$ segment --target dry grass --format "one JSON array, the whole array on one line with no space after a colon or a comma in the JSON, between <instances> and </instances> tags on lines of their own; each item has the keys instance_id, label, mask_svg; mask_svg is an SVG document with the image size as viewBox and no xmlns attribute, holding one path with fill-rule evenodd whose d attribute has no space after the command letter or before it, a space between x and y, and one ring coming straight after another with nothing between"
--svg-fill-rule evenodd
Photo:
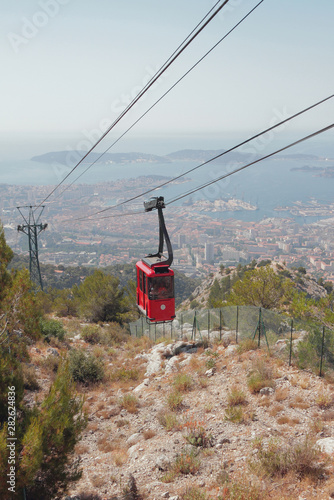
<instances>
[{"instance_id":1,"label":"dry grass","mask_svg":"<svg viewBox=\"0 0 334 500\"><path fill-rule=\"evenodd\" d=\"M248 377L247 385L251 393L258 393L262 388L267 387L274 387L273 373L272 369L268 361L262 358L258 358L254 360L250 374Z\"/></svg>"},{"instance_id":2,"label":"dry grass","mask_svg":"<svg viewBox=\"0 0 334 500\"><path fill-rule=\"evenodd\" d=\"M263 474L272 477L284 476L290 473L295 474L298 478L306 477L315 481L323 477L325 469L325 464L322 460L322 455L319 449L315 445L315 443L308 435L303 441L290 443L283 443L277 440L271 440L265 445L260 439L257 443L258 454L254 460L250 462L250 467L258 474Z\"/></svg>"},{"instance_id":3,"label":"dry grass","mask_svg":"<svg viewBox=\"0 0 334 500\"><path fill-rule=\"evenodd\" d=\"M188 392L193 388L194 382L192 378L189 374L185 373L180 373L174 377L173 383L174 391L177 392Z\"/></svg>"},{"instance_id":4,"label":"dry grass","mask_svg":"<svg viewBox=\"0 0 334 500\"><path fill-rule=\"evenodd\" d=\"M297 417L291 418L287 416L282 416L277 418L277 423L280 425L288 424L288 425L292 426L300 423L300 421Z\"/></svg>"},{"instance_id":5,"label":"dry grass","mask_svg":"<svg viewBox=\"0 0 334 500\"><path fill-rule=\"evenodd\" d=\"M172 412L170 412L160 411L157 416L159 423L169 431L174 430L174 431L179 429L180 424L179 422L176 414Z\"/></svg>"},{"instance_id":6,"label":"dry grass","mask_svg":"<svg viewBox=\"0 0 334 500\"><path fill-rule=\"evenodd\" d=\"M161 481L166 482L172 482L176 476L181 475L186 475L190 474L193 475L197 473L200 467L200 462L197 452L193 450L190 452L183 449L180 454L176 457L175 461L171 465L169 471L161 479Z\"/></svg>"},{"instance_id":7,"label":"dry grass","mask_svg":"<svg viewBox=\"0 0 334 500\"><path fill-rule=\"evenodd\" d=\"M97 446L99 450L100 451L104 453L108 453L116 449L119 445L120 440L118 439L112 441L108 441L106 437L107 436L103 436L97 440Z\"/></svg>"},{"instance_id":8,"label":"dry grass","mask_svg":"<svg viewBox=\"0 0 334 500\"><path fill-rule=\"evenodd\" d=\"M133 357L137 354L138 354L144 350L146 351L150 349L154 344L154 342L146 336L143 336L139 338L134 337L130 337L124 345L125 351L132 357Z\"/></svg>"},{"instance_id":9,"label":"dry grass","mask_svg":"<svg viewBox=\"0 0 334 500\"><path fill-rule=\"evenodd\" d=\"M234 406L243 405L247 403L246 397L244 393L241 389L236 386L233 386L229 392L227 396L227 398L229 406Z\"/></svg>"},{"instance_id":10,"label":"dry grass","mask_svg":"<svg viewBox=\"0 0 334 500\"><path fill-rule=\"evenodd\" d=\"M281 404L275 404L269 411L269 415L273 417L274 417L280 412L284 410L284 406Z\"/></svg>"},{"instance_id":11,"label":"dry grass","mask_svg":"<svg viewBox=\"0 0 334 500\"><path fill-rule=\"evenodd\" d=\"M183 402L183 396L181 392L174 390L167 395L167 404L168 406L171 411L175 411L181 409Z\"/></svg>"},{"instance_id":12,"label":"dry grass","mask_svg":"<svg viewBox=\"0 0 334 500\"><path fill-rule=\"evenodd\" d=\"M272 405L272 401L270 397L268 396L264 396L259 400L258 405L263 407L267 407L267 408Z\"/></svg>"},{"instance_id":13,"label":"dry grass","mask_svg":"<svg viewBox=\"0 0 334 500\"><path fill-rule=\"evenodd\" d=\"M144 430L143 433L144 439L147 440L152 438L156 435L156 431L152 429L146 429L148 430Z\"/></svg>"},{"instance_id":14,"label":"dry grass","mask_svg":"<svg viewBox=\"0 0 334 500\"><path fill-rule=\"evenodd\" d=\"M304 377L302 377L299 381L299 385L302 389L306 390L310 388L310 380L308 378Z\"/></svg>"},{"instance_id":15,"label":"dry grass","mask_svg":"<svg viewBox=\"0 0 334 500\"><path fill-rule=\"evenodd\" d=\"M291 408L306 409L310 407L310 405L306 400L305 402L305 398L301 396L295 396L294 400L289 403L289 407Z\"/></svg>"},{"instance_id":16,"label":"dry grass","mask_svg":"<svg viewBox=\"0 0 334 500\"><path fill-rule=\"evenodd\" d=\"M328 409L333 403L333 396L332 394L328 392L325 392L321 394L316 398L316 403L320 409Z\"/></svg>"},{"instance_id":17,"label":"dry grass","mask_svg":"<svg viewBox=\"0 0 334 500\"><path fill-rule=\"evenodd\" d=\"M119 428L130 425L130 422L128 420L124 419L120 419L115 422L117 427Z\"/></svg>"},{"instance_id":18,"label":"dry grass","mask_svg":"<svg viewBox=\"0 0 334 500\"><path fill-rule=\"evenodd\" d=\"M322 420L325 421L333 421L334 419L334 410L328 410L324 412L322 416Z\"/></svg>"},{"instance_id":19,"label":"dry grass","mask_svg":"<svg viewBox=\"0 0 334 500\"><path fill-rule=\"evenodd\" d=\"M106 478L96 475L95 475L90 478L90 480L91 484L95 487L93 488L100 488L104 485L106 484Z\"/></svg>"},{"instance_id":20,"label":"dry grass","mask_svg":"<svg viewBox=\"0 0 334 500\"><path fill-rule=\"evenodd\" d=\"M237 347L237 353L240 354L241 354L245 352L258 349L258 342L252 339L247 339L240 341Z\"/></svg>"},{"instance_id":21,"label":"dry grass","mask_svg":"<svg viewBox=\"0 0 334 500\"><path fill-rule=\"evenodd\" d=\"M313 417L309 425L309 432L311 435L315 435L323 431L325 426L324 427L324 422L317 416L313 416Z\"/></svg>"},{"instance_id":22,"label":"dry grass","mask_svg":"<svg viewBox=\"0 0 334 500\"><path fill-rule=\"evenodd\" d=\"M124 448L119 448L115 450L114 450L112 456L113 454L113 458L115 465L119 467L122 466L127 462L128 458L128 454L126 449Z\"/></svg>"},{"instance_id":23,"label":"dry grass","mask_svg":"<svg viewBox=\"0 0 334 500\"><path fill-rule=\"evenodd\" d=\"M245 416L243 408L240 406L231 406L227 408L226 407L225 412L224 419L231 422L236 423L243 423L245 420Z\"/></svg>"},{"instance_id":24,"label":"dry grass","mask_svg":"<svg viewBox=\"0 0 334 500\"><path fill-rule=\"evenodd\" d=\"M286 387L281 387L277 389L274 396L275 401L279 402L284 401L287 397L289 393L289 389Z\"/></svg>"},{"instance_id":25,"label":"dry grass","mask_svg":"<svg viewBox=\"0 0 334 500\"><path fill-rule=\"evenodd\" d=\"M90 430L94 432L98 430L99 428L99 427L98 423L94 422L90 422L87 427L87 430Z\"/></svg>"},{"instance_id":26,"label":"dry grass","mask_svg":"<svg viewBox=\"0 0 334 500\"><path fill-rule=\"evenodd\" d=\"M199 380L199 384L202 389L204 389L209 385L209 381L207 377L200 377Z\"/></svg>"},{"instance_id":27,"label":"dry grass","mask_svg":"<svg viewBox=\"0 0 334 500\"><path fill-rule=\"evenodd\" d=\"M125 394L119 401L119 406L129 412L133 414L138 412L138 411L139 402L135 395L129 394Z\"/></svg>"},{"instance_id":28,"label":"dry grass","mask_svg":"<svg viewBox=\"0 0 334 500\"><path fill-rule=\"evenodd\" d=\"M81 443L77 443L75 447L75 452L78 456L79 455L85 454L89 452L89 446L86 444Z\"/></svg>"},{"instance_id":29,"label":"dry grass","mask_svg":"<svg viewBox=\"0 0 334 500\"><path fill-rule=\"evenodd\" d=\"M29 366L25 363L23 363L22 366L22 374L23 378L24 388L30 391L36 391L40 389L39 384L37 380L35 367L31 366Z\"/></svg>"}]
</instances>

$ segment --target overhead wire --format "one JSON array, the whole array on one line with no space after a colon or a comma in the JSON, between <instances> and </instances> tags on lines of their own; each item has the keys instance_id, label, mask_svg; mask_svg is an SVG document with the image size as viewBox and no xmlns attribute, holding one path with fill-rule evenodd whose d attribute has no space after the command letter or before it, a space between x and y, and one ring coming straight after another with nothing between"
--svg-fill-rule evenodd
<instances>
[{"instance_id":1,"label":"overhead wire","mask_svg":"<svg viewBox=\"0 0 334 500\"><path fill-rule=\"evenodd\" d=\"M241 147L261 136L273 130L311 110L333 98L334 94L333 94L309 106L272 126L239 143L231 148L213 157L186 171L181 174L170 179L156 186L117 204L112 205L106 208L87 215L81 218L73 218L67 220L76 221L81 221L119 207L137 199L165 186L198 169L211 162L216 160Z\"/></svg>"},{"instance_id":2,"label":"overhead wire","mask_svg":"<svg viewBox=\"0 0 334 500\"><path fill-rule=\"evenodd\" d=\"M107 148L80 174L57 195L56 198L57 199L75 183L79 179L93 166L116 144L139 122L172 90L194 69L224 40L248 17L254 12L256 8L260 6L265 0L260 0L257 5L256 5L237 23L216 43L181 77L158 99L129 127Z\"/></svg>"},{"instance_id":3,"label":"overhead wire","mask_svg":"<svg viewBox=\"0 0 334 500\"><path fill-rule=\"evenodd\" d=\"M165 201L165 206L170 205L183 198L190 195L211 185L237 173L255 164L270 158L290 148L314 137L328 131L334 127L334 123L323 128L285 146L271 153L246 164L213 180L203 184L175 198L168 202ZM95 219L86 219L94 222L109 218L114 218L123 215L133 215L130 213L126 214L116 214ZM142 211L136 213L145 213L143 209Z\"/></svg>"},{"instance_id":4,"label":"overhead wire","mask_svg":"<svg viewBox=\"0 0 334 500\"><path fill-rule=\"evenodd\" d=\"M216 16L229 1L230 0L224 0L222 4L210 15L209 15L218 3L215 4L198 24L173 53L155 74L151 79L139 93L120 114L101 136L95 143L76 164L71 170L51 191L44 199L37 208L48 200L51 196L76 169L95 148L109 133L151 87L184 51L203 30Z\"/></svg>"},{"instance_id":5,"label":"overhead wire","mask_svg":"<svg viewBox=\"0 0 334 500\"><path fill-rule=\"evenodd\" d=\"M302 138L265 156L255 160L247 164L217 178L213 180L203 184L198 187L187 192L175 198L169 202L165 203L165 205L169 205L181 199L207 187L213 184L247 168L261 161L271 158L271 157L305 141L310 139L331 129L334 127L334 123Z\"/></svg>"}]
</instances>

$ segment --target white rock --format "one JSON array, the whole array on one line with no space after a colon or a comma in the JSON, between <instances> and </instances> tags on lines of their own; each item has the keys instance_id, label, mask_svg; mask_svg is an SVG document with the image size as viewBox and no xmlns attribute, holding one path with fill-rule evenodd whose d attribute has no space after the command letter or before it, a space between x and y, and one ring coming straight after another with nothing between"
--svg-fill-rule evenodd
<instances>
[{"instance_id":1,"label":"white rock","mask_svg":"<svg viewBox=\"0 0 334 500\"><path fill-rule=\"evenodd\" d=\"M135 393L141 392L144 389L149 385L149 380L147 377L142 383L135 388L133 390L134 394Z\"/></svg>"},{"instance_id":2,"label":"white rock","mask_svg":"<svg viewBox=\"0 0 334 500\"><path fill-rule=\"evenodd\" d=\"M262 395L272 395L274 393L274 389L270 387L265 387L263 388L258 392Z\"/></svg>"},{"instance_id":3,"label":"white rock","mask_svg":"<svg viewBox=\"0 0 334 500\"><path fill-rule=\"evenodd\" d=\"M320 449L326 453L331 454L333 454L334 452L334 438L333 438L327 437L329 438L325 438L317 440L316 444L320 447Z\"/></svg>"},{"instance_id":4,"label":"white rock","mask_svg":"<svg viewBox=\"0 0 334 500\"><path fill-rule=\"evenodd\" d=\"M126 441L126 442L130 447L136 444L142 439L142 435L139 433L133 433Z\"/></svg>"},{"instance_id":5,"label":"white rock","mask_svg":"<svg viewBox=\"0 0 334 500\"><path fill-rule=\"evenodd\" d=\"M177 369L176 365L178 361L179 361L177 357L171 357L166 363L165 370L165 374L167 375L173 372L176 372L177 370Z\"/></svg>"},{"instance_id":6,"label":"white rock","mask_svg":"<svg viewBox=\"0 0 334 500\"><path fill-rule=\"evenodd\" d=\"M229 345L226 349L225 351L225 355L229 356L230 355L234 354L235 350L236 352L237 346L235 345Z\"/></svg>"}]
</instances>

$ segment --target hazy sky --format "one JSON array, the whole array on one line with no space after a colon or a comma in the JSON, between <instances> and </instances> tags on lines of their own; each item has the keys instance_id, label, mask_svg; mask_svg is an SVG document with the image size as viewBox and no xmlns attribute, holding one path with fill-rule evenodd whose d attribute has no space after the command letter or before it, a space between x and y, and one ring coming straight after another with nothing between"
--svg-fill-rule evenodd
<instances>
[{"instance_id":1,"label":"hazy sky","mask_svg":"<svg viewBox=\"0 0 334 500\"><path fill-rule=\"evenodd\" d=\"M214 4L214 0L171 0L167 2L148 0L95 0L1 0L1 116L0 125L2 150L8 155L20 156L20 150L38 154L49 150L73 148L87 149L85 143L96 139L176 48ZM333 93L334 69L334 0L265 0L245 21L131 131L117 146L117 151L140 150L150 152L148 144L152 138L161 139L166 153L174 148L168 146L167 137L180 149L194 144L188 137L198 138L197 147L203 149L210 143L200 139L205 137L217 139L241 135L239 139L270 126L272 119L285 117ZM228 4L146 97L110 135L103 145L107 146L258 2L253 0L231 0ZM330 103L289 125L283 133L311 132L333 122L334 103Z\"/></svg>"}]
</instances>

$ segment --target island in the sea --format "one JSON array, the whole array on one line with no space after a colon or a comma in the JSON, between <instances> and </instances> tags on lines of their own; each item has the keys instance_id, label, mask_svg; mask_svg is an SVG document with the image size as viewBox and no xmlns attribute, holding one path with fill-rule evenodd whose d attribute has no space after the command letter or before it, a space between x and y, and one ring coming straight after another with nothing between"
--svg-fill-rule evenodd
<instances>
[{"instance_id":1,"label":"island in the sea","mask_svg":"<svg viewBox=\"0 0 334 500\"><path fill-rule=\"evenodd\" d=\"M143 163L156 163L161 164L175 162L197 162L202 163L214 160L220 162L247 163L259 158L249 153L244 153L236 151L229 152L223 149L215 150L207 150L186 149L163 155L157 155L146 153L137 152L117 153L107 153L92 152L84 158L88 151L74 150L50 152L32 157L31 161L49 164L58 164L70 166L74 165L80 161L84 164L90 164L94 163L102 165L114 164ZM278 156L277 159L284 160L298 160L319 161L324 159L313 155L304 155L296 154L294 155Z\"/></svg>"}]
</instances>

